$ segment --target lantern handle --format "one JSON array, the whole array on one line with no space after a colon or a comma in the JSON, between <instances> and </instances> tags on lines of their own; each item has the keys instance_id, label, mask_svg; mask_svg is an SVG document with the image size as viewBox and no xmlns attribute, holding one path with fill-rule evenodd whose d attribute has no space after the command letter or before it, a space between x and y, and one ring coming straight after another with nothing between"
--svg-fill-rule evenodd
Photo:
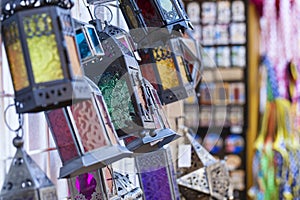
<instances>
[{"instance_id":1,"label":"lantern handle","mask_svg":"<svg viewBox=\"0 0 300 200\"><path fill-rule=\"evenodd\" d=\"M10 126L7 119L7 115L8 115L7 113L10 107L15 106L15 104L11 104L7 106L4 112L4 120L5 124L9 130L16 133L16 135L22 138L23 136L23 128L24 120L23 115L19 113L18 116L18 120L19 126L18 128L14 129Z\"/></svg>"}]
</instances>

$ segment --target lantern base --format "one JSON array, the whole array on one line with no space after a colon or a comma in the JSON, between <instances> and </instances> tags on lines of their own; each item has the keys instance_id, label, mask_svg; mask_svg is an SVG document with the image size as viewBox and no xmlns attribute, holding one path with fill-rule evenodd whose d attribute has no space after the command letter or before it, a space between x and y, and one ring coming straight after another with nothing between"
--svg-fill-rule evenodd
<instances>
[{"instance_id":1,"label":"lantern base","mask_svg":"<svg viewBox=\"0 0 300 200\"><path fill-rule=\"evenodd\" d=\"M30 90L26 90L26 89L16 93L16 97L15 99L16 103L16 107L17 113L31 113L43 111L64 107L73 104L73 102L89 99L90 97L89 87L87 83L83 80L78 80L70 82L70 81L64 83L60 82L56 84L54 83L53 85L45 87L41 87Z\"/></svg>"},{"instance_id":2,"label":"lantern base","mask_svg":"<svg viewBox=\"0 0 300 200\"><path fill-rule=\"evenodd\" d=\"M154 136L148 135L143 138L137 138L129 143L126 144L126 146L129 150L134 152L135 153L142 153L154 151L161 148L165 145L181 137L182 136L171 129L167 128L164 129L156 130L151 133L155 135Z\"/></svg>"},{"instance_id":3,"label":"lantern base","mask_svg":"<svg viewBox=\"0 0 300 200\"><path fill-rule=\"evenodd\" d=\"M87 153L81 157L69 162L69 163L65 164L60 170L60 174L59 178L67 178L72 177L88 172L104 167L123 158L129 157L132 156L132 152L128 151L128 149L122 146L118 145L113 145L115 146L104 147L96 150L92 152Z\"/></svg>"}]
</instances>

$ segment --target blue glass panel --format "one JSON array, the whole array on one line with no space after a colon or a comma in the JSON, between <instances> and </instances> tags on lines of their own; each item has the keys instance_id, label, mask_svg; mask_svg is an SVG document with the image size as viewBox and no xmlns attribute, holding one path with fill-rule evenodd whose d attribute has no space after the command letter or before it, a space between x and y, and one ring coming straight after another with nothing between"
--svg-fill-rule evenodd
<instances>
[{"instance_id":1,"label":"blue glass panel","mask_svg":"<svg viewBox=\"0 0 300 200\"><path fill-rule=\"evenodd\" d=\"M96 54L104 54L102 47L98 39L98 37L95 31L96 30L90 27L88 29L88 33L90 36L92 41L95 48Z\"/></svg>"},{"instance_id":2,"label":"blue glass panel","mask_svg":"<svg viewBox=\"0 0 300 200\"><path fill-rule=\"evenodd\" d=\"M89 47L88 43L84 34L82 30L81 29L76 31L76 40L79 50L81 58L82 59L86 58L87 57L92 55L92 53Z\"/></svg>"}]
</instances>

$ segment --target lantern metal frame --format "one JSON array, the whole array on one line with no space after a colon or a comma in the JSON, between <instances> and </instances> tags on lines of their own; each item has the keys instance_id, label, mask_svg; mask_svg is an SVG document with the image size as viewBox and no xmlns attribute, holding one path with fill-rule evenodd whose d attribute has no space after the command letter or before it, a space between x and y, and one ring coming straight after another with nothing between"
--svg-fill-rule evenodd
<instances>
[{"instance_id":1,"label":"lantern metal frame","mask_svg":"<svg viewBox=\"0 0 300 200\"><path fill-rule=\"evenodd\" d=\"M130 32L135 42L136 42L141 46L147 45L150 43L157 42L172 35L178 31L185 32L186 29L194 29L188 17L180 0L168 0L168 6L172 6L172 11L165 10L163 5L158 0L154 0L140 1L140 5L138 0L119 0L119 5L130 30ZM146 8L141 8L141 5L148 7ZM146 9L153 9L149 10ZM156 36L159 35L159 37Z\"/></svg>"},{"instance_id":2,"label":"lantern metal frame","mask_svg":"<svg viewBox=\"0 0 300 200\"><path fill-rule=\"evenodd\" d=\"M89 98L88 92L86 92L88 87L83 79L78 55L79 55L75 42L73 25L70 13L70 9L73 5L71 1L62 1L58 0L52 1L42 1L36 0L27 2L23 1L7 1L2 1L2 34L11 72L15 93L16 108L18 113L37 112L61 107L71 105L73 100L83 100ZM52 44L54 48L51 49L54 56L51 62L58 70L53 71L53 66L49 67L50 63L44 68L48 70L47 78L40 75L46 71L38 71L42 66L37 67L37 56L34 51L37 43L32 40L36 37L45 37L52 37ZM48 38L46 45L51 48ZM39 52L43 54L46 59L45 52ZM33 26L38 23L42 26ZM50 71L53 76L48 76Z\"/></svg>"},{"instance_id":3,"label":"lantern metal frame","mask_svg":"<svg viewBox=\"0 0 300 200\"><path fill-rule=\"evenodd\" d=\"M11 200L26 199L41 200L45 199L52 200L58 200L55 186L47 176L26 152L23 148L23 140L21 136L16 136L13 141L14 145L17 149L12 161L9 171L5 178L0 195L0 200Z\"/></svg>"},{"instance_id":4,"label":"lantern metal frame","mask_svg":"<svg viewBox=\"0 0 300 200\"><path fill-rule=\"evenodd\" d=\"M83 101L68 107L45 112L48 124L58 148L63 165L60 170L60 178L72 177L101 168L123 158L132 156L132 152L125 147L120 145L114 128L112 124L108 113L107 108L101 93L91 80L86 79L90 86L90 100ZM102 130L102 136L105 144L101 146L95 147L91 150L87 149L83 144L82 137L88 137L80 133L77 126L88 126L85 124L77 124L74 115L73 117L72 109L76 106L85 109L84 102L88 102L92 104L92 108L96 113L96 117L98 125ZM63 137L64 134L66 138L72 138L73 142L67 141L69 145L61 144L59 138ZM74 153L71 157L67 154L67 159L62 153L63 150ZM61 124L57 124L55 120L60 120ZM67 148L62 150L61 147Z\"/></svg>"}]
</instances>

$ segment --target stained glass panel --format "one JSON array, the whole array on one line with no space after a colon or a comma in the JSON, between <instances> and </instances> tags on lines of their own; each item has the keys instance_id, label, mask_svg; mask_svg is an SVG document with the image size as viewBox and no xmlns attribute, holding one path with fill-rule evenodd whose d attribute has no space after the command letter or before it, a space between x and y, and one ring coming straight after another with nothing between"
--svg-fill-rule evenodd
<instances>
[{"instance_id":1,"label":"stained glass panel","mask_svg":"<svg viewBox=\"0 0 300 200\"><path fill-rule=\"evenodd\" d=\"M163 12L164 17L167 21L169 23L179 19L179 16L177 11L175 7L172 2L173 1L167 0L158 0L159 3L162 9L162 14Z\"/></svg>"},{"instance_id":2,"label":"stained glass panel","mask_svg":"<svg viewBox=\"0 0 300 200\"><path fill-rule=\"evenodd\" d=\"M162 20L160 16L152 2L154 1L136 0L135 0L138 6L141 10L143 17L148 28L149 27L161 27L164 25Z\"/></svg>"},{"instance_id":3,"label":"stained glass panel","mask_svg":"<svg viewBox=\"0 0 300 200\"><path fill-rule=\"evenodd\" d=\"M75 38L72 36L65 36L65 38L69 55L73 73L76 76L82 76L82 72L77 49L75 41Z\"/></svg>"},{"instance_id":4,"label":"stained glass panel","mask_svg":"<svg viewBox=\"0 0 300 200\"><path fill-rule=\"evenodd\" d=\"M57 80L60 80L64 78L58 50L55 35L52 29L52 20L50 16L45 13L40 14L36 14L29 17L25 17L23 20L25 32L26 34L29 53L35 82L40 83Z\"/></svg>"}]
</instances>

